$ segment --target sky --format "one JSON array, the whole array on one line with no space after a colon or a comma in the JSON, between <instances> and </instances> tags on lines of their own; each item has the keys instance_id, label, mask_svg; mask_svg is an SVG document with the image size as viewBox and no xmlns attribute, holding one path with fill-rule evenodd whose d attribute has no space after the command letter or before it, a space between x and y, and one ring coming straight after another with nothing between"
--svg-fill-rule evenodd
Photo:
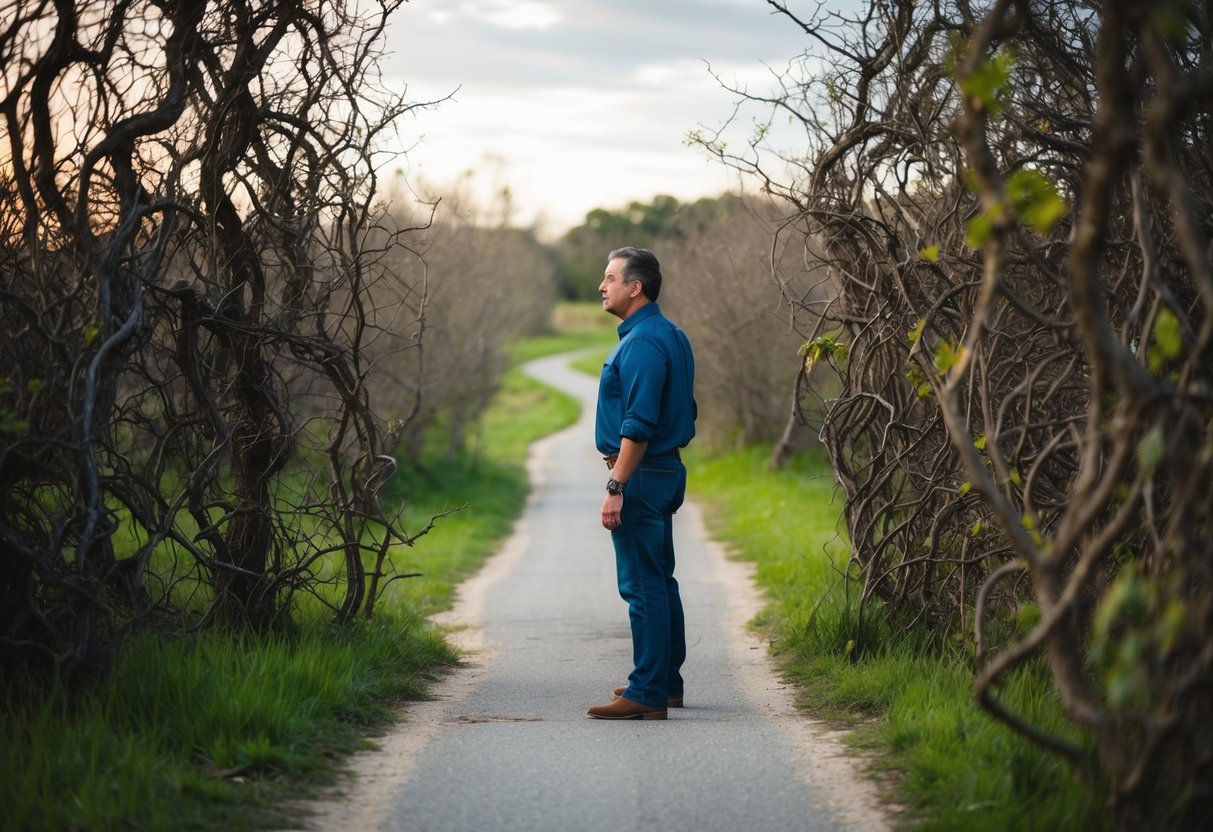
<instances>
[{"instance_id":1,"label":"sky","mask_svg":"<svg viewBox=\"0 0 1213 832\"><path fill-rule=\"evenodd\" d=\"M400 142L406 153L384 167L401 170L413 188L471 192L482 204L508 186L511 196L511 222L519 226L536 225L549 237L577 225L592 208L619 208L666 193L685 201L738 189L737 175L685 141L691 129L720 127L728 118L737 100L711 75L760 93L773 88L772 69L781 70L807 47L793 22L774 14L763 0L412 0L397 13L388 32L383 71L389 82L407 84L409 98L419 102L451 97L432 109L417 110L400 125Z\"/></svg>"}]
</instances>

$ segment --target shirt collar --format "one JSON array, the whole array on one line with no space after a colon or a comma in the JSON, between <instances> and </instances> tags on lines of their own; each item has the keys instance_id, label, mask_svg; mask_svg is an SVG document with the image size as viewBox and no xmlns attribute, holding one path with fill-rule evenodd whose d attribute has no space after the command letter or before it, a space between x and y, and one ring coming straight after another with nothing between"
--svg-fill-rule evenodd
<instances>
[{"instance_id":1,"label":"shirt collar","mask_svg":"<svg viewBox=\"0 0 1213 832\"><path fill-rule=\"evenodd\" d=\"M617 326L618 337L622 338L642 320L661 314L657 303L655 301L646 304L634 312Z\"/></svg>"}]
</instances>

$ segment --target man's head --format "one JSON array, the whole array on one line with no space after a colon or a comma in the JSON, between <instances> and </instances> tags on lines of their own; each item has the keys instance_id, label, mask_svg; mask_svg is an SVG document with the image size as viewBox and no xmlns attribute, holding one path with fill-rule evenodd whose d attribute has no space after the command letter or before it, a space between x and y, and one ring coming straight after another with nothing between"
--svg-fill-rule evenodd
<instances>
[{"instance_id":1,"label":"man's head","mask_svg":"<svg viewBox=\"0 0 1213 832\"><path fill-rule=\"evenodd\" d=\"M632 247L624 247L610 252L604 277L599 287L604 310L624 319L637 309L651 301L656 301L660 292L662 278L658 260L651 251Z\"/></svg>"},{"instance_id":2,"label":"man's head","mask_svg":"<svg viewBox=\"0 0 1213 832\"><path fill-rule=\"evenodd\" d=\"M661 289L662 277L659 263L655 255L649 250L629 246L612 251L608 256L608 261L623 258L622 272L626 282L639 281L644 295L651 301L657 301Z\"/></svg>"}]
</instances>

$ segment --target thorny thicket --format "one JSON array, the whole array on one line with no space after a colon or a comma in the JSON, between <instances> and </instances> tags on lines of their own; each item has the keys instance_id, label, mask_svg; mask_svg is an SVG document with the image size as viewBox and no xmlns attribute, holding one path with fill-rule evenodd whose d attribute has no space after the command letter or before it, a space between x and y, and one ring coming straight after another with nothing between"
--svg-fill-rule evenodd
<instances>
[{"instance_id":1,"label":"thorny thicket","mask_svg":"<svg viewBox=\"0 0 1213 832\"><path fill-rule=\"evenodd\" d=\"M825 401L823 435L844 494L852 554L849 572L862 586L859 616L880 615L893 626L959 637L971 630L978 698L988 711L1027 737L1066 758L1129 820L1174 824L1209 810L1213 777L1213 424L1213 269L1210 264L1213 171L1209 158L1213 8L1208 2L908 2L871 0L852 16L817 4L811 17L775 1L768 4L802 30L810 47L779 76L783 87L769 97L735 91L768 112L748 146L733 148L708 135L699 139L725 162L752 173L795 207L808 258L837 285L837 297L810 338L806 357L837 368L843 392ZM998 698L1000 680L1010 671L1037 656L1048 666L1076 737L1048 735ZM803 148L792 154L775 147L786 122L803 130Z\"/></svg>"},{"instance_id":2,"label":"thorny thicket","mask_svg":"<svg viewBox=\"0 0 1213 832\"><path fill-rule=\"evenodd\" d=\"M54 666L69 676L102 665L112 637L167 606L194 610L198 626L212 620L263 628L283 619L294 592L313 591L343 619L372 611L371 577L392 578L388 546L410 539L378 503L378 490L395 466L365 388L367 343L388 337L400 301L421 302L380 263L385 250L401 245L407 230L383 225L374 205L376 157L394 122L414 106L380 80L377 68L385 22L403 0L257 2L5 0L0 35L0 137L0 355L0 659L5 669Z\"/></svg>"},{"instance_id":3,"label":"thorny thicket","mask_svg":"<svg viewBox=\"0 0 1213 832\"><path fill-rule=\"evenodd\" d=\"M786 438L787 447L803 448L815 440L812 432L793 423L789 432L788 400L798 376L794 358L802 340L792 323L793 311L804 317L800 306L790 307L785 295L792 292L802 302L824 288L806 272L800 248L788 237L778 238L773 249L772 233L784 220L783 206L766 197L703 199L681 207L659 238L662 266L668 277L659 299L690 338L696 353L697 442L718 449ZM777 261L780 281L770 280L769 263Z\"/></svg>"}]
</instances>

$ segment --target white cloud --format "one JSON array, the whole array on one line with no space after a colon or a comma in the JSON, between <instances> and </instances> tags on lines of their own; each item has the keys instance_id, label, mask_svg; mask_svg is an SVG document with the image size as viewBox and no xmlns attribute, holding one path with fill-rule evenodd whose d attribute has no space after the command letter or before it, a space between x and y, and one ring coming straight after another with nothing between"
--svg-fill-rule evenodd
<instances>
[{"instance_id":1,"label":"white cloud","mask_svg":"<svg viewBox=\"0 0 1213 832\"><path fill-rule=\"evenodd\" d=\"M658 0L487 0L413 0L401 12L388 42L394 53L384 71L408 84L409 94L420 100L440 98L456 90L453 99L401 123L400 144L409 152L397 162L413 178L438 188L454 182L486 197L509 185L519 223L543 216L553 232L578 223L595 207L618 207L665 192L685 200L718 193L735 184L735 174L686 144L687 133L699 127L712 131L732 116L736 97L720 84L764 94L774 86L774 72L804 50L803 35L753 0L696 0L695 4ZM726 132L730 145L742 147L763 113L746 110Z\"/></svg>"},{"instance_id":2,"label":"white cloud","mask_svg":"<svg viewBox=\"0 0 1213 832\"><path fill-rule=\"evenodd\" d=\"M527 223L540 218L552 232L580 223L594 207L618 207L665 192L684 200L721 192L733 185L731 173L683 144L687 130L694 126L695 102L681 104L682 114L672 113L671 96L653 90L568 87L524 91L469 89L460 93L458 101L421 115L414 126L425 135L402 162L413 178L439 190L459 179L462 188L487 202L507 182L517 205L516 221Z\"/></svg>"},{"instance_id":3,"label":"white cloud","mask_svg":"<svg viewBox=\"0 0 1213 832\"><path fill-rule=\"evenodd\" d=\"M478 0L464 4L463 12L473 19L479 20L494 26L512 29L546 30L560 22L561 16L554 4L540 0Z\"/></svg>"},{"instance_id":4,"label":"white cloud","mask_svg":"<svg viewBox=\"0 0 1213 832\"><path fill-rule=\"evenodd\" d=\"M755 92L765 92L770 90L776 81L771 69L761 62L711 61L704 59L679 59L641 65L632 73L632 79L639 85L671 93L685 92L728 95L722 84L737 89L749 89Z\"/></svg>"},{"instance_id":5,"label":"white cloud","mask_svg":"<svg viewBox=\"0 0 1213 832\"><path fill-rule=\"evenodd\" d=\"M706 63L702 60L682 59L678 60L644 64L636 68L632 74L634 81L643 86L669 90L686 89L703 89L705 82L712 83L712 78L708 75Z\"/></svg>"}]
</instances>

